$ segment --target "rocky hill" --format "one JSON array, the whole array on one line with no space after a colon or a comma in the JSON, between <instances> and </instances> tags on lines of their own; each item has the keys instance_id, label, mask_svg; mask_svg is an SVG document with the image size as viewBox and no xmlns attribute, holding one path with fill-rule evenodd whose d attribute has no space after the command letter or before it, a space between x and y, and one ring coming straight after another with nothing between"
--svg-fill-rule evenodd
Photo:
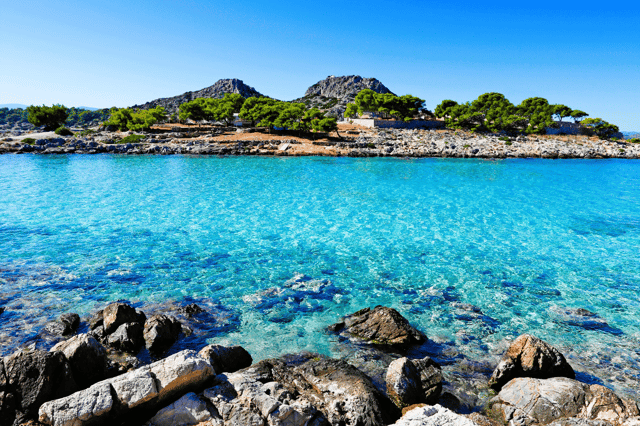
<instances>
[{"instance_id":1,"label":"rocky hill","mask_svg":"<svg viewBox=\"0 0 640 426\"><path fill-rule=\"evenodd\" d=\"M247 85L241 80L235 79L220 79L213 85L197 91L184 93L184 94L168 98L162 98L151 101L141 105L135 105L131 108L140 109L149 109L158 106L163 106L169 114L176 112L181 104L197 98L222 98L225 93L237 93L246 98L251 97L259 97L264 96L253 88Z\"/></svg>"},{"instance_id":2,"label":"rocky hill","mask_svg":"<svg viewBox=\"0 0 640 426\"><path fill-rule=\"evenodd\" d=\"M304 96L293 101L304 103L310 107L317 107L328 112L329 115L341 117L348 103L352 102L357 94L364 89L370 89L378 93L393 93L378 80L374 78L363 78L359 76L330 76L309 87Z\"/></svg>"}]
</instances>

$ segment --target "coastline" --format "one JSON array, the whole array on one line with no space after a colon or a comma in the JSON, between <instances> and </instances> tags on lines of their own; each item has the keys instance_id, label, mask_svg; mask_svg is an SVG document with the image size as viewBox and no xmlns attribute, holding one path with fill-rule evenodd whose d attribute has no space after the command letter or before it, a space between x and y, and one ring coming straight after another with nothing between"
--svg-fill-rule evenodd
<instances>
[{"instance_id":1,"label":"coastline","mask_svg":"<svg viewBox=\"0 0 640 426\"><path fill-rule=\"evenodd\" d=\"M34 140L30 145L22 141L28 134L15 138L9 137L0 142L0 154L96 154L157 155L184 155L279 156L384 157L417 158L476 158L493 159L516 158L580 159L640 159L640 144L621 141L611 141L581 136L524 136L512 137L474 134L453 131L377 129L358 129L344 132L342 139L334 136L310 140L292 135L257 133L249 133L243 130L225 131L202 130L195 128L187 130L179 128L180 132L163 130L144 134L140 143L117 143L129 133L97 132L86 138L60 137Z\"/></svg>"}]
</instances>

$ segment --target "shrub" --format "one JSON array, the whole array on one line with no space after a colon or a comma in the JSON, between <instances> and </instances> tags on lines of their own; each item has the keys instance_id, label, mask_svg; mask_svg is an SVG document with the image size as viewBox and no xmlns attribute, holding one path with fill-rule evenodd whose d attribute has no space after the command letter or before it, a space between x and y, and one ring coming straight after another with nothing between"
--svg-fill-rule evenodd
<instances>
[{"instance_id":1,"label":"shrub","mask_svg":"<svg viewBox=\"0 0 640 426\"><path fill-rule=\"evenodd\" d=\"M505 145L510 146L512 145L512 142L510 141L505 141Z\"/></svg>"},{"instance_id":2,"label":"shrub","mask_svg":"<svg viewBox=\"0 0 640 426\"><path fill-rule=\"evenodd\" d=\"M126 137L120 140L118 143L126 144L129 143L139 143L146 136L142 135L138 135L134 134Z\"/></svg>"},{"instance_id":3,"label":"shrub","mask_svg":"<svg viewBox=\"0 0 640 426\"><path fill-rule=\"evenodd\" d=\"M63 126L59 126L55 131L56 134L62 136L72 136L73 134L73 132L69 129Z\"/></svg>"},{"instance_id":4,"label":"shrub","mask_svg":"<svg viewBox=\"0 0 640 426\"><path fill-rule=\"evenodd\" d=\"M26 144L32 145L34 144L36 140L33 138L28 138L30 137L22 139L22 142Z\"/></svg>"},{"instance_id":5,"label":"shrub","mask_svg":"<svg viewBox=\"0 0 640 426\"><path fill-rule=\"evenodd\" d=\"M640 138L630 138L632 139L628 139L627 142L632 143L640 143Z\"/></svg>"},{"instance_id":6,"label":"shrub","mask_svg":"<svg viewBox=\"0 0 640 426\"><path fill-rule=\"evenodd\" d=\"M502 137L498 137L500 138L498 139L506 142L510 142L510 138L509 137L504 136Z\"/></svg>"},{"instance_id":7,"label":"shrub","mask_svg":"<svg viewBox=\"0 0 640 426\"><path fill-rule=\"evenodd\" d=\"M37 127L41 126L45 126L45 130L51 130L56 129L64 124L68 116L67 108L61 105L53 105L52 107L42 106L36 106L32 105L27 108L28 117L27 117L28 121Z\"/></svg>"},{"instance_id":8,"label":"shrub","mask_svg":"<svg viewBox=\"0 0 640 426\"><path fill-rule=\"evenodd\" d=\"M94 130L88 129L86 129L79 132L75 135L80 136L87 136L96 133Z\"/></svg>"}]
</instances>

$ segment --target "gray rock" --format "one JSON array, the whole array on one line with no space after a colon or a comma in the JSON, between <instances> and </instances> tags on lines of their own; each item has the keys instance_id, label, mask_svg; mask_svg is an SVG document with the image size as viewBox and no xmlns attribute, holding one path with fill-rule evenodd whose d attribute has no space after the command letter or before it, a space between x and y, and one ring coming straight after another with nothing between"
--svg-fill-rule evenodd
<instances>
[{"instance_id":1,"label":"gray rock","mask_svg":"<svg viewBox=\"0 0 640 426\"><path fill-rule=\"evenodd\" d=\"M202 422L209 421L213 421L214 419L205 402L200 399L195 393L188 393L175 402L159 411L147 424L149 426L188 426L195 425ZM221 419L216 422L211 422L212 426L216 424L222 425Z\"/></svg>"},{"instance_id":2,"label":"gray rock","mask_svg":"<svg viewBox=\"0 0 640 426\"><path fill-rule=\"evenodd\" d=\"M422 402L432 405L438 402L442 391L443 376L441 366L429 357L426 357L422 359L413 359L411 361L416 367L419 372L422 387L423 397Z\"/></svg>"},{"instance_id":3,"label":"gray rock","mask_svg":"<svg viewBox=\"0 0 640 426\"><path fill-rule=\"evenodd\" d=\"M389 366L387 371L386 380L387 393L393 402L400 408L423 402L423 391L419 372L415 365L408 358L404 357L393 361Z\"/></svg>"},{"instance_id":4,"label":"gray rock","mask_svg":"<svg viewBox=\"0 0 640 426\"><path fill-rule=\"evenodd\" d=\"M121 324L116 331L109 335L107 341L109 346L117 350L135 354L144 346L145 342L143 332L143 326L137 322L130 323Z\"/></svg>"},{"instance_id":5,"label":"gray rock","mask_svg":"<svg viewBox=\"0 0 640 426\"><path fill-rule=\"evenodd\" d=\"M247 367L251 366L253 361L251 356L245 349L240 346L235 346L227 347L219 345L208 345L199 352L199 356L209 361L217 373L228 372L234 372Z\"/></svg>"},{"instance_id":6,"label":"gray rock","mask_svg":"<svg viewBox=\"0 0 640 426\"><path fill-rule=\"evenodd\" d=\"M87 334L81 334L63 342L59 343L52 348L51 352L58 351L62 352L69 362L74 377L77 383L81 388L85 388L105 378L107 369L107 356L105 348L94 338Z\"/></svg>"},{"instance_id":7,"label":"gray rock","mask_svg":"<svg viewBox=\"0 0 640 426\"><path fill-rule=\"evenodd\" d=\"M4 361L0 357L0 426L8 426L12 424L15 417L15 399L10 390L9 384L4 365Z\"/></svg>"},{"instance_id":8,"label":"gray rock","mask_svg":"<svg viewBox=\"0 0 640 426\"><path fill-rule=\"evenodd\" d=\"M361 339L368 343L380 345L397 346L405 346L418 343L422 343L426 340L423 334L410 325L408 321L399 313L394 309L377 305L374 309L366 308L344 318L342 322L330 326L331 330L347 334L354 337Z\"/></svg>"},{"instance_id":9,"label":"gray rock","mask_svg":"<svg viewBox=\"0 0 640 426\"><path fill-rule=\"evenodd\" d=\"M7 388L14 398L16 411L16 421L21 422L36 418L38 409L45 401L66 396L77 390L77 385L73 378L69 364L61 352L47 352L35 350L33 351L19 351L9 356L4 359Z\"/></svg>"},{"instance_id":10,"label":"gray rock","mask_svg":"<svg viewBox=\"0 0 640 426\"><path fill-rule=\"evenodd\" d=\"M44 424L55 426L79 426L97 424L108 416L114 407L114 399L112 393L112 387L107 383L103 382L64 398L44 403L39 410L39 421Z\"/></svg>"},{"instance_id":11,"label":"gray rock","mask_svg":"<svg viewBox=\"0 0 640 426\"><path fill-rule=\"evenodd\" d=\"M520 378L514 379L504 386L498 395L490 401L490 409L496 414L507 422L513 421L518 424L546 424L565 418L576 418L597 421L604 421L614 424L621 424L627 419L639 415L638 407L635 403L618 397L610 390L599 385L589 385L567 378L557 377L548 379Z\"/></svg>"},{"instance_id":12,"label":"gray rock","mask_svg":"<svg viewBox=\"0 0 640 426\"><path fill-rule=\"evenodd\" d=\"M129 409L133 409L158 397L159 392L154 375L150 372L143 369L139 369L116 377L108 381L112 386L115 392L116 397L120 404Z\"/></svg>"},{"instance_id":13,"label":"gray rock","mask_svg":"<svg viewBox=\"0 0 640 426\"><path fill-rule=\"evenodd\" d=\"M122 324L138 322L139 319L135 309L129 305L122 303L112 303L103 310L103 324L106 334L110 334L116 331Z\"/></svg>"},{"instance_id":14,"label":"gray rock","mask_svg":"<svg viewBox=\"0 0 640 426\"><path fill-rule=\"evenodd\" d=\"M145 322L143 334L147 349L152 353L160 353L165 351L171 347L176 342L181 331L181 324L175 317L163 315L154 315Z\"/></svg>"},{"instance_id":15,"label":"gray rock","mask_svg":"<svg viewBox=\"0 0 640 426\"><path fill-rule=\"evenodd\" d=\"M73 334L78 328L80 324L80 319L79 314L73 313L62 314L59 320L65 327L62 334L67 335Z\"/></svg>"},{"instance_id":16,"label":"gray rock","mask_svg":"<svg viewBox=\"0 0 640 426\"><path fill-rule=\"evenodd\" d=\"M455 413L450 410L439 405L423 406L417 407L406 412L401 419L391 426L476 426L475 422L461 415Z\"/></svg>"},{"instance_id":17,"label":"gray rock","mask_svg":"<svg viewBox=\"0 0 640 426\"><path fill-rule=\"evenodd\" d=\"M562 354L555 348L545 342L530 335L525 334L518 337L511 345L494 371L489 381L489 386L498 391L507 383L514 378L521 377L543 378L560 377L575 378L575 373Z\"/></svg>"}]
</instances>

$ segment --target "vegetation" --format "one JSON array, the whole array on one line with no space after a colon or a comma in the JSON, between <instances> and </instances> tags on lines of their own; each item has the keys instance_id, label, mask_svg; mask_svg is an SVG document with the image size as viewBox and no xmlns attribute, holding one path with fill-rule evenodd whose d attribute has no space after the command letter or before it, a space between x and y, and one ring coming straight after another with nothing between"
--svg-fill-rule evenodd
<instances>
[{"instance_id":1,"label":"vegetation","mask_svg":"<svg viewBox=\"0 0 640 426\"><path fill-rule=\"evenodd\" d=\"M180 105L178 118L183 121L189 119L197 122L206 120L209 121L223 122L229 126L233 121L235 113L239 113L242 106L246 100L239 94L235 94L225 93L223 99L203 98L198 98Z\"/></svg>"},{"instance_id":2,"label":"vegetation","mask_svg":"<svg viewBox=\"0 0 640 426\"><path fill-rule=\"evenodd\" d=\"M6 123L9 124L14 124L18 123L27 122L27 118L28 114L25 109L17 108L13 109L5 108L0 108L0 124Z\"/></svg>"},{"instance_id":3,"label":"vegetation","mask_svg":"<svg viewBox=\"0 0 640 426\"><path fill-rule=\"evenodd\" d=\"M600 118L589 118L584 120L583 120L581 124L593 130L598 137L602 139L610 139L615 134L619 132L618 126L609 123L605 121Z\"/></svg>"},{"instance_id":4,"label":"vegetation","mask_svg":"<svg viewBox=\"0 0 640 426\"><path fill-rule=\"evenodd\" d=\"M406 95L398 97L392 94L380 94L370 89L364 89L358 93L354 100L354 103L347 105L344 115L346 117L353 117L364 114L366 112L378 112L393 117L398 120L409 121L420 113L425 111L424 106L424 100L410 95Z\"/></svg>"},{"instance_id":5,"label":"vegetation","mask_svg":"<svg viewBox=\"0 0 640 426\"><path fill-rule=\"evenodd\" d=\"M54 105L50 107L44 106L35 106L33 105L26 108L28 121L37 127L44 126L46 130L53 130L58 128L64 124L68 116L67 108L61 105Z\"/></svg>"},{"instance_id":6,"label":"vegetation","mask_svg":"<svg viewBox=\"0 0 640 426\"><path fill-rule=\"evenodd\" d=\"M640 138L630 138L632 139L628 139L627 142L632 143L640 143Z\"/></svg>"},{"instance_id":7,"label":"vegetation","mask_svg":"<svg viewBox=\"0 0 640 426\"><path fill-rule=\"evenodd\" d=\"M26 144L32 145L34 144L36 140L33 138L28 137L23 139L22 138L22 142Z\"/></svg>"},{"instance_id":8,"label":"vegetation","mask_svg":"<svg viewBox=\"0 0 640 426\"><path fill-rule=\"evenodd\" d=\"M127 136L118 141L117 143L125 144L132 143L139 143L146 136L142 135L133 134L128 136Z\"/></svg>"},{"instance_id":9,"label":"vegetation","mask_svg":"<svg viewBox=\"0 0 640 426\"><path fill-rule=\"evenodd\" d=\"M55 131L56 134L62 136L72 136L73 134L73 132L69 129L63 126L59 126Z\"/></svg>"},{"instance_id":10,"label":"vegetation","mask_svg":"<svg viewBox=\"0 0 640 426\"><path fill-rule=\"evenodd\" d=\"M123 131L127 130L136 131L141 131L148 130L150 127L158 122L166 119L165 109L160 106L147 110L134 111L128 108L116 109L117 108L112 109L110 119L104 122L104 126L113 126L117 129Z\"/></svg>"}]
</instances>

